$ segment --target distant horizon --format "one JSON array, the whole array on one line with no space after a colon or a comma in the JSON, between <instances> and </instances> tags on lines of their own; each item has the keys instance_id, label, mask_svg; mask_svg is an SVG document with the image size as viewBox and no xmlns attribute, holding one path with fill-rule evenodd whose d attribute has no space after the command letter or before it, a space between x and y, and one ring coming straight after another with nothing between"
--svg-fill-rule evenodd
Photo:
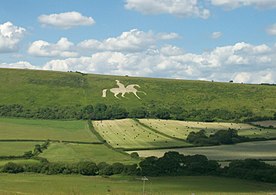
<instances>
[{"instance_id":1,"label":"distant horizon","mask_svg":"<svg viewBox=\"0 0 276 195\"><path fill-rule=\"evenodd\" d=\"M241 0L237 1L227 0L154 0L84 1L64 0L54 1L42 0L38 2L34 0L3 0L0 10L0 68L34 69L60 71L77 71L94 74L109 75L128 75L134 77L156 78L226 82L244 83L253 84L268 83L272 84L276 82L276 0L270 0Z\"/></svg>"}]
</instances>

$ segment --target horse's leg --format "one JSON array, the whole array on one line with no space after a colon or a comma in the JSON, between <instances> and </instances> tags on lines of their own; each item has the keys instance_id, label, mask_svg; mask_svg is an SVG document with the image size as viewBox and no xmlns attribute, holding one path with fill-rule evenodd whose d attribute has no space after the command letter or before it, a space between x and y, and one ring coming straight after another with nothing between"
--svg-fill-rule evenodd
<instances>
[{"instance_id":1,"label":"horse's leg","mask_svg":"<svg viewBox=\"0 0 276 195\"><path fill-rule=\"evenodd\" d=\"M120 98L116 96L120 93L114 93L115 98L120 99Z\"/></svg>"},{"instance_id":2,"label":"horse's leg","mask_svg":"<svg viewBox=\"0 0 276 195\"><path fill-rule=\"evenodd\" d=\"M142 99L136 94L138 93L134 92L133 93L138 99Z\"/></svg>"},{"instance_id":3,"label":"horse's leg","mask_svg":"<svg viewBox=\"0 0 276 195\"><path fill-rule=\"evenodd\" d=\"M127 92L122 92L122 93L121 97L125 97L125 93Z\"/></svg>"},{"instance_id":4,"label":"horse's leg","mask_svg":"<svg viewBox=\"0 0 276 195\"><path fill-rule=\"evenodd\" d=\"M143 91L136 91L142 93L146 95L147 95L147 93Z\"/></svg>"}]
</instances>

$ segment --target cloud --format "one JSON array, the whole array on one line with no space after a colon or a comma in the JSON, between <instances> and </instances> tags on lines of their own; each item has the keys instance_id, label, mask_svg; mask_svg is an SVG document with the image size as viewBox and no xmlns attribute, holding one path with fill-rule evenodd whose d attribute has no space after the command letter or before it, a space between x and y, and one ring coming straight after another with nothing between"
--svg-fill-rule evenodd
<instances>
[{"instance_id":1,"label":"cloud","mask_svg":"<svg viewBox=\"0 0 276 195\"><path fill-rule=\"evenodd\" d=\"M270 82L276 82L275 78L276 74L276 48L265 45L254 45L242 42L231 45L216 48L209 52L204 52L200 54L191 53L187 53L182 49L172 45L166 45L159 48L149 48L144 51L129 53L114 51L100 51L95 53L90 56L84 56L76 58L70 58L62 60L51 60L44 65L42 69L50 70L69 71L67 70L89 72L103 74L140 76L159 77L173 78L192 79L202 79L224 81L234 80L236 82L249 82L253 83Z\"/></svg>"},{"instance_id":2,"label":"cloud","mask_svg":"<svg viewBox=\"0 0 276 195\"><path fill-rule=\"evenodd\" d=\"M125 8L130 10L134 10L140 12L144 14L171 14L180 17L197 17L201 18L206 19L210 16L210 11L207 9L201 8L203 7L199 4L197 0L126 0Z\"/></svg>"},{"instance_id":3,"label":"cloud","mask_svg":"<svg viewBox=\"0 0 276 195\"><path fill-rule=\"evenodd\" d=\"M276 8L276 1L274 0L211 0L211 3L215 6L219 6L223 7L227 9L233 9L245 6L252 6L259 9Z\"/></svg>"},{"instance_id":4,"label":"cloud","mask_svg":"<svg viewBox=\"0 0 276 195\"><path fill-rule=\"evenodd\" d=\"M5 22L7 23L0 24L0 53L14 52L18 50L19 44L23 37L26 31L24 28L15 26L10 22Z\"/></svg>"},{"instance_id":5,"label":"cloud","mask_svg":"<svg viewBox=\"0 0 276 195\"><path fill-rule=\"evenodd\" d=\"M93 39L85 40L78 44L78 47L87 50L110 51L131 52L135 52L144 50L148 48L155 47L157 41L166 41L180 38L179 34L173 33L154 33L150 31L148 32L141 31L137 29L132 29L132 30L125 32L123 32L120 36L116 37L113 37L100 41Z\"/></svg>"},{"instance_id":6,"label":"cloud","mask_svg":"<svg viewBox=\"0 0 276 195\"><path fill-rule=\"evenodd\" d=\"M217 39L221 38L222 34L223 36L222 32L213 32L211 36L212 39Z\"/></svg>"},{"instance_id":7,"label":"cloud","mask_svg":"<svg viewBox=\"0 0 276 195\"><path fill-rule=\"evenodd\" d=\"M28 49L28 53L34 56L41 57L74 57L78 56L78 53L74 51L74 44L71 42L66 38L62 37L57 43L51 43L41 40L36 41L32 43Z\"/></svg>"},{"instance_id":8,"label":"cloud","mask_svg":"<svg viewBox=\"0 0 276 195\"><path fill-rule=\"evenodd\" d=\"M270 35L276 36L276 23L270 26L266 29L267 33Z\"/></svg>"},{"instance_id":9,"label":"cloud","mask_svg":"<svg viewBox=\"0 0 276 195\"><path fill-rule=\"evenodd\" d=\"M0 68L9 68L24 69L37 69L39 68L33 65L28 62L24 61L18 61L20 62L10 63L0 63Z\"/></svg>"},{"instance_id":10,"label":"cloud","mask_svg":"<svg viewBox=\"0 0 276 195\"><path fill-rule=\"evenodd\" d=\"M63 13L46 15L42 15L38 17L38 21L44 26L53 26L58 28L67 29L72 28L78 26L84 26L93 25L95 22L93 18L84 16L81 13L73 11L75 12L67 12Z\"/></svg>"}]
</instances>

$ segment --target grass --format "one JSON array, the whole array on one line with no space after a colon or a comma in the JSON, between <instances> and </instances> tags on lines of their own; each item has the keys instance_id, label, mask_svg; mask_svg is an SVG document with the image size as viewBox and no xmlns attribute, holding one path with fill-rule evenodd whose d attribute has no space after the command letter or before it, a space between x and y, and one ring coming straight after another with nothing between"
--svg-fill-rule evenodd
<instances>
[{"instance_id":1,"label":"grass","mask_svg":"<svg viewBox=\"0 0 276 195\"><path fill-rule=\"evenodd\" d=\"M255 126L249 124L237 123L213 122L200 122L184 121L170 120L148 119L139 119L140 122L156 130L174 137L182 139L186 139L190 132L195 131L193 132L197 132L202 129L204 129L205 130L207 134L212 134L218 130L228 130L229 128L237 130L239 135L250 137L259 137L272 138L276 138L276 129L267 129L259 128Z\"/></svg>"},{"instance_id":2,"label":"grass","mask_svg":"<svg viewBox=\"0 0 276 195\"><path fill-rule=\"evenodd\" d=\"M156 156L158 157L163 156L164 153L168 151L176 151L185 155L190 155L199 154L206 155L209 159L216 160L226 160L243 159L247 158L264 159L276 159L276 155L275 150L276 140L272 140L274 141L264 141L252 142L242 143L234 145L224 145L218 146L200 147L186 148L172 149L154 150L136 151L140 154L139 155L144 157L147 156Z\"/></svg>"},{"instance_id":3,"label":"grass","mask_svg":"<svg viewBox=\"0 0 276 195\"><path fill-rule=\"evenodd\" d=\"M129 119L124 119L120 120L113 120L97 121L93 121L93 125L96 131L98 131L102 137L106 140L108 144L115 148L131 149L134 148L149 148L168 147L172 147L185 146L189 145L188 143L174 139L170 138L155 132L141 125L137 122L133 120Z\"/></svg>"},{"instance_id":4,"label":"grass","mask_svg":"<svg viewBox=\"0 0 276 195\"><path fill-rule=\"evenodd\" d=\"M54 176L48 175L22 174L18 174L14 175L10 174L0 174L0 193L7 194L56 194L90 194L99 195L103 194L118 195L135 195L142 194L142 182L135 178L129 177L113 177L109 178L95 177L89 177L74 175L66 175L68 176L58 175ZM157 195L174 195L193 194L191 193L200 194L224 195L237 194L247 195L252 194L273 194L276 190L276 185L243 180L235 179L212 177L203 177L187 176L185 177L170 177L150 178L145 187L146 194Z\"/></svg>"},{"instance_id":5,"label":"grass","mask_svg":"<svg viewBox=\"0 0 276 195\"><path fill-rule=\"evenodd\" d=\"M37 144L41 144L43 142L0 142L0 156L20 156L24 154L24 152L31 151L33 151L35 145Z\"/></svg>"},{"instance_id":6,"label":"grass","mask_svg":"<svg viewBox=\"0 0 276 195\"><path fill-rule=\"evenodd\" d=\"M248 84L222 83L217 82L195 81L166 79L129 77L121 76L113 76L89 74L85 76L75 73L56 72L52 71L28 70L4 69L0 69L0 82L4 84L0 86L0 104L20 104L28 108L46 107L54 105L67 106L103 103L110 105L118 104L129 110L133 108L144 106L151 108L177 106L181 106L188 110L197 109L223 109L231 111L236 111L242 108L246 108L261 116L272 116L276 109L276 87ZM116 99L109 91L106 98L101 97L103 89L108 89L116 87L115 79L121 80L119 81L125 85L134 84L140 84L141 90L145 91L148 95L141 95L142 100L137 99L133 94L126 94L126 99ZM80 79L83 82L79 84Z\"/></svg>"},{"instance_id":7,"label":"grass","mask_svg":"<svg viewBox=\"0 0 276 195\"><path fill-rule=\"evenodd\" d=\"M65 121L43 120L19 119L0 118L0 139L18 139L25 140L23 139L40 140L45 140L49 139L52 140L73 141L96 142L98 141L94 134L93 135L89 129L86 121Z\"/></svg>"},{"instance_id":8,"label":"grass","mask_svg":"<svg viewBox=\"0 0 276 195\"><path fill-rule=\"evenodd\" d=\"M46 158L51 162L67 162L71 163L88 160L98 163L101 162L105 162L109 163L120 162L125 164L129 164L138 163L138 160L131 158L129 155L118 152L115 151L109 148L102 144L72 144L66 143L68 144L60 143L51 143L48 149L43 152L40 156Z\"/></svg>"},{"instance_id":9,"label":"grass","mask_svg":"<svg viewBox=\"0 0 276 195\"><path fill-rule=\"evenodd\" d=\"M0 160L0 167L3 166L9 162L12 162L18 164L23 164L21 165L26 164L31 164L40 163L39 161L32 159L14 159L10 160Z\"/></svg>"}]
</instances>

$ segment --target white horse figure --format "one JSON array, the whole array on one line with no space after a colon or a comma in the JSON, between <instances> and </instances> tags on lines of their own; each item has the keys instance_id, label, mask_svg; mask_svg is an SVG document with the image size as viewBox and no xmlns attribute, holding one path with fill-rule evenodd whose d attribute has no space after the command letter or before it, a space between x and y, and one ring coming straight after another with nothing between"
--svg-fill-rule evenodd
<instances>
[{"instance_id":1,"label":"white horse figure","mask_svg":"<svg viewBox=\"0 0 276 195\"><path fill-rule=\"evenodd\" d=\"M122 83L121 84L119 80L116 80L116 84L118 85L118 88L112 88L108 90L114 94L114 98L115 97L119 99L118 95L121 94L121 97L125 97L125 94L128 93L133 93L138 99L142 99L137 95L137 92L140 92L145 94L146 96L146 93L142 91L138 91L138 90L134 88L136 87L140 88L140 86L136 84L128 85L126 88ZM102 92L102 97L106 97L106 92L107 94L108 89L105 89Z\"/></svg>"}]
</instances>

